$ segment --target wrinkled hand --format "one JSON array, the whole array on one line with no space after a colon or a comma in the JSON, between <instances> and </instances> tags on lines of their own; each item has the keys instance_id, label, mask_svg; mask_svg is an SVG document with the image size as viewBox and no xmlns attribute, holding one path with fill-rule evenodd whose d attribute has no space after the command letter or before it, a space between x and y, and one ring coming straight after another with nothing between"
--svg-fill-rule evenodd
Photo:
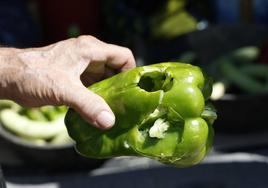
<instances>
[{"instance_id":1,"label":"wrinkled hand","mask_svg":"<svg viewBox=\"0 0 268 188\"><path fill-rule=\"evenodd\" d=\"M0 86L0 97L13 100L24 106L31 107L36 107L44 105L68 105L76 110L89 122L100 128L106 128L110 127L114 124L115 118L111 110L104 100L99 96L90 91L85 87L93 83L110 75L115 71L124 71L135 67L135 60L130 50L126 48L110 44L105 43L91 36L80 36L79 38L66 40L41 48L22 49L6 48L0 48L0 73L1 77Z\"/></svg>"}]
</instances>

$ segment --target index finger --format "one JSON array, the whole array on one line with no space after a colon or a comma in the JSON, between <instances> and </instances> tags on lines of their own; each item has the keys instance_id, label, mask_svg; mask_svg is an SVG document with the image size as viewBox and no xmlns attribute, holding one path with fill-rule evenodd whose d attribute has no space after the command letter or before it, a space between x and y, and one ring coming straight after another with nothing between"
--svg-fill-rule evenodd
<instances>
[{"instance_id":1,"label":"index finger","mask_svg":"<svg viewBox=\"0 0 268 188\"><path fill-rule=\"evenodd\" d=\"M111 68L114 69L120 70L121 71L125 71L136 67L136 63L133 54L130 49L112 44L107 44L105 49L107 57L106 65Z\"/></svg>"}]
</instances>

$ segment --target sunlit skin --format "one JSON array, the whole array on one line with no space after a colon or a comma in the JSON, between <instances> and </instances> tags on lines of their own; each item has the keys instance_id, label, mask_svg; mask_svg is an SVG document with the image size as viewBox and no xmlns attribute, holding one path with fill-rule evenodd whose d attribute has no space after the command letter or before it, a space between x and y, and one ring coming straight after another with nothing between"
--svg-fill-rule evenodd
<instances>
[{"instance_id":1,"label":"sunlit skin","mask_svg":"<svg viewBox=\"0 0 268 188\"><path fill-rule=\"evenodd\" d=\"M124 71L135 67L135 61L132 52L127 48L114 45L103 42L91 36L81 36L77 38L73 38L55 43L48 46L37 48L20 49L12 48L0 48L0 99L10 99L24 106L31 107L38 107L44 105L66 105L71 107L78 111L84 119L99 128L107 128L112 127L115 121L115 117L112 111L105 101L99 96L88 90L86 87L93 83L111 75L117 72Z\"/></svg>"}]
</instances>

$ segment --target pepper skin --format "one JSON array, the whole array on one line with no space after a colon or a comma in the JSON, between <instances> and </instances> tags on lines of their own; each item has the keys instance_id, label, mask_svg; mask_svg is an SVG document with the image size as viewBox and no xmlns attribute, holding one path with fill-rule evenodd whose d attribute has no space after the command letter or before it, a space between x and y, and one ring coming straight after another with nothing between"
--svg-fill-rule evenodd
<instances>
[{"instance_id":1,"label":"pepper skin","mask_svg":"<svg viewBox=\"0 0 268 188\"><path fill-rule=\"evenodd\" d=\"M159 161L166 164L174 165L178 167L187 167L198 163L203 159L211 147L213 138L213 132L212 123L216 118L216 114L211 106L206 105L212 90L211 88L212 82L204 75L199 67L188 64L169 62L140 67L121 73L107 79L94 84L88 88L99 95L103 97L110 106L116 117L115 125L110 130L100 130L90 125L80 117L80 115L70 108L65 118L65 122L70 136L76 141L76 148L79 153L87 157L94 158L108 158L118 156L145 156Z\"/></svg>"}]
</instances>

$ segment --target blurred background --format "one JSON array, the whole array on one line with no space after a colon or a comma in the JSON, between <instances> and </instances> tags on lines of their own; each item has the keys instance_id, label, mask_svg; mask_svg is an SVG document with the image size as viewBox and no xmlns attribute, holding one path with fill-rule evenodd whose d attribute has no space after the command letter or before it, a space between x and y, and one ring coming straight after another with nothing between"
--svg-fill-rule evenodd
<instances>
[{"instance_id":1,"label":"blurred background","mask_svg":"<svg viewBox=\"0 0 268 188\"><path fill-rule=\"evenodd\" d=\"M214 125L215 133L215 139L213 149L203 162L197 166L185 169L178 169L160 164L150 159L126 157L107 160L98 160L86 159L76 153L73 148L73 143L67 138L65 131L55 133L53 137L38 139L31 135L21 136L6 124L1 112L7 109L11 109L21 116L26 117L32 121L43 121L49 124L66 112L65 106L61 108L47 107L40 109L25 109L9 101L0 101L0 160L8 187L93 187L172 187L199 188L268 187L268 181L266 177L268 173L268 67L268 0L172 0L82 0L71 1L59 0L55 1L41 0L0 0L0 45L5 46L24 48L42 46L72 37L86 34L95 36L103 41L128 47L132 50L139 66L168 61L177 61L194 64L203 68L207 74L214 78L213 92L211 99L218 112L218 118Z\"/></svg>"}]
</instances>

